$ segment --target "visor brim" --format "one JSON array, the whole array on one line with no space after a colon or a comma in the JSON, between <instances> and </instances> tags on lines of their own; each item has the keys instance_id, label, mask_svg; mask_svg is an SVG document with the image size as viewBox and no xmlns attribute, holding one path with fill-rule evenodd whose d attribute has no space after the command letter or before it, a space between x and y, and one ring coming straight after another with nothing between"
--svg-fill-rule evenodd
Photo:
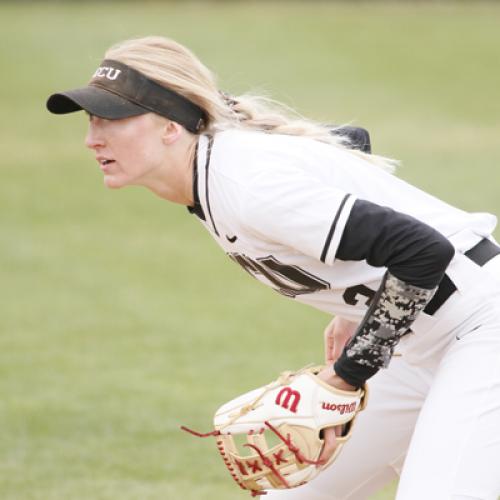
<instances>
[{"instance_id":1,"label":"visor brim","mask_svg":"<svg viewBox=\"0 0 500 500\"><path fill-rule=\"evenodd\" d=\"M54 94L49 97L46 104L48 110L55 114L65 114L77 111L84 110L90 114L105 119L120 119L147 113L150 111L131 102L118 95L101 88L94 86L87 86L87 87Z\"/></svg>"}]
</instances>

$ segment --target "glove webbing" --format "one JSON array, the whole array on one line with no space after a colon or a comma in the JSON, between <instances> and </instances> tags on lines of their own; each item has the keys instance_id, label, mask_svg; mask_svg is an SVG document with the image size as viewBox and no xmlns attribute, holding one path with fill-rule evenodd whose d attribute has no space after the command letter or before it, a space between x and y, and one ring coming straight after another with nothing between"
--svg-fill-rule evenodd
<instances>
[{"instance_id":1,"label":"glove webbing","mask_svg":"<svg viewBox=\"0 0 500 500\"><path fill-rule=\"evenodd\" d=\"M324 465L324 460L316 461L310 460L303 456L298 447L294 445L289 434L288 433L286 439L269 421L264 421L265 425L286 445L290 452L294 454L299 463L306 463L312 465ZM290 486L280 472L275 468L273 463L265 456L257 445L248 443L242 446L253 448L256 451L265 466L269 468L278 478L286 488L290 488ZM198 437L203 438L213 436L218 436L222 434L219 430L215 430L208 433L200 433L181 425L181 429ZM264 495L268 493L263 491L251 490L252 497L259 495ZM248 434L252 434L251 430ZM258 399L262 397L261 395Z\"/></svg>"}]
</instances>

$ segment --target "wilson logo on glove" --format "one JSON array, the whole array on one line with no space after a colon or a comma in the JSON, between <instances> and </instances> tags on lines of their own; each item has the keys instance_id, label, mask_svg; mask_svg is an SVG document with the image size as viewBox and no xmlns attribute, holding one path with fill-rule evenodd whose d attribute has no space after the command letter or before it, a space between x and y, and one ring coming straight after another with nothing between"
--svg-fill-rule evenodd
<instances>
[{"instance_id":1,"label":"wilson logo on glove","mask_svg":"<svg viewBox=\"0 0 500 500\"><path fill-rule=\"evenodd\" d=\"M323 410L332 411L337 411L342 415L345 413L351 413L355 412L356 408L356 403L354 402L348 405L346 404L339 404L323 402L321 406Z\"/></svg>"},{"instance_id":2,"label":"wilson logo on glove","mask_svg":"<svg viewBox=\"0 0 500 500\"><path fill-rule=\"evenodd\" d=\"M278 394L275 401L276 404L283 407L284 409L288 409L295 414L297 411L297 407L301 397L299 391L293 390L289 387L284 387ZM293 396L293 401L290 408L288 407L290 401ZM283 395L284 396L283 401L281 401Z\"/></svg>"}]
</instances>

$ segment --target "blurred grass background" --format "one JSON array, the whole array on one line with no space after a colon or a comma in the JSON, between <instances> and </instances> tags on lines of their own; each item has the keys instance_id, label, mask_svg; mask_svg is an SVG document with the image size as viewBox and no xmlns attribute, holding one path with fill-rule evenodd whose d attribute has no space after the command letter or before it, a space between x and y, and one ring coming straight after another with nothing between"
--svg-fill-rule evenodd
<instances>
[{"instance_id":1,"label":"blurred grass background","mask_svg":"<svg viewBox=\"0 0 500 500\"><path fill-rule=\"evenodd\" d=\"M179 431L180 423L207 430L218 404L275 376L279 371L322 359L322 330L329 317L285 299L253 281L225 257L195 220L181 207L168 205L143 190L106 191L92 154L82 146L87 121L82 113L58 118L45 112L45 98L52 92L82 85L88 80L109 45L122 39L151 34L168 35L189 46L219 75L221 88L234 93L251 89L266 92L318 120L362 125L371 131L374 151L403 160L400 176L464 209L500 213L498 193L500 145L500 4L484 2L436 3L420 2L111 2L1 2L0 7L0 104L1 108L0 259L0 500L247 499L227 475L212 442L193 439ZM386 500L394 497L394 484L373 498Z\"/></svg>"}]
</instances>

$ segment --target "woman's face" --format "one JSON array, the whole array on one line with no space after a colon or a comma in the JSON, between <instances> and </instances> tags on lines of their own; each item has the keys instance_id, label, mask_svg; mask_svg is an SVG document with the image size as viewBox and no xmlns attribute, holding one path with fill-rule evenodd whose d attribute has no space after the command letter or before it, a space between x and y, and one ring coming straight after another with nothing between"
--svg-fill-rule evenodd
<instances>
[{"instance_id":1,"label":"woman's face","mask_svg":"<svg viewBox=\"0 0 500 500\"><path fill-rule=\"evenodd\" d=\"M94 151L96 159L104 175L104 184L110 188L118 188L130 185L146 185L165 161L165 145L162 139L162 135L164 128L164 119L152 113L147 113L142 115L116 120L109 120L90 115L88 132L85 139L86 146Z\"/></svg>"}]
</instances>

